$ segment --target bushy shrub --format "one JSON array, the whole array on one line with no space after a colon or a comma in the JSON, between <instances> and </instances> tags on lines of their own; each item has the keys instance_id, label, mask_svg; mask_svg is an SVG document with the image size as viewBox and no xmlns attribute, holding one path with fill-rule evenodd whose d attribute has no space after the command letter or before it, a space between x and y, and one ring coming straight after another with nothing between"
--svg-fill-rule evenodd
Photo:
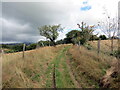
<instances>
[{"instance_id":1,"label":"bushy shrub","mask_svg":"<svg viewBox=\"0 0 120 90\"><path fill-rule=\"evenodd\" d=\"M26 48L26 50L31 50L36 48L36 44L35 43L28 45Z\"/></svg>"},{"instance_id":2,"label":"bushy shrub","mask_svg":"<svg viewBox=\"0 0 120 90\"><path fill-rule=\"evenodd\" d=\"M16 51L12 50L6 50L3 52L8 53L14 53Z\"/></svg>"},{"instance_id":3,"label":"bushy shrub","mask_svg":"<svg viewBox=\"0 0 120 90\"><path fill-rule=\"evenodd\" d=\"M108 38L104 35L101 35L98 37L102 39L100 40L106 40Z\"/></svg>"},{"instance_id":4,"label":"bushy shrub","mask_svg":"<svg viewBox=\"0 0 120 90\"><path fill-rule=\"evenodd\" d=\"M99 36L98 38L97 35L91 35L89 40L91 41L95 40L99 40Z\"/></svg>"},{"instance_id":5,"label":"bushy shrub","mask_svg":"<svg viewBox=\"0 0 120 90\"><path fill-rule=\"evenodd\" d=\"M23 49L23 44L16 44L18 45L13 45L10 49L14 50L16 52L24 50Z\"/></svg>"}]
</instances>

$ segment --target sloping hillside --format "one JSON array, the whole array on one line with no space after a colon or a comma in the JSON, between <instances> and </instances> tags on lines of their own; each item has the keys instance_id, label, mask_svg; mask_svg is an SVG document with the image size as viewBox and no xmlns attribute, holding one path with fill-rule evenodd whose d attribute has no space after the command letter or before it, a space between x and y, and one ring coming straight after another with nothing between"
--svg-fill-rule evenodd
<instances>
[{"instance_id":1,"label":"sloping hillside","mask_svg":"<svg viewBox=\"0 0 120 90\"><path fill-rule=\"evenodd\" d=\"M99 88L100 79L106 74L106 70L110 68L112 64L111 62L112 62L116 61L115 57L106 55L107 54L101 53L99 56L94 49L89 50L85 47L81 46L82 47L76 46L74 46L70 44L71 45L59 45L55 47L43 47L35 50L27 51L25 53L25 57L23 60L22 56L22 52L17 53L5 54L3 56L3 88L9 87L14 88L82 88Z\"/></svg>"}]
</instances>

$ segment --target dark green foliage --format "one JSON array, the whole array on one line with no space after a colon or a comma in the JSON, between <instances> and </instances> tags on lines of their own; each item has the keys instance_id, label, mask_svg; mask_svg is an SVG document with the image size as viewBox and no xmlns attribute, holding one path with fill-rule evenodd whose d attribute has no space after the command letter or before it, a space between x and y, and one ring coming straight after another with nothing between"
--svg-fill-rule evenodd
<instances>
[{"instance_id":1,"label":"dark green foliage","mask_svg":"<svg viewBox=\"0 0 120 90\"><path fill-rule=\"evenodd\" d=\"M15 52L22 51L23 49L23 44L16 44L18 45L13 45L12 48Z\"/></svg>"},{"instance_id":2,"label":"dark green foliage","mask_svg":"<svg viewBox=\"0 0 120 90\"><path fill-rule=\"evenodd\" d=\"M102 39L100 40L106 40L108 38L104 35L101 35L98 37Z\"/></svg>"},{"instance_id":3,"label":"dark green foliage","mask_svg":"<svg viewBox=\"0 0 120 90\"><path fill-rule=\"evenodd\" d=\"M14 53L16 51L14 50L9 50L5 51L5 53Z\"/></svg>"},{"instance_id":4,"label":"dark green foliage","mask_svg":"<svg viewBox=\"0 0 120 90\"><path fill-rule=\"evenodd\" d=\"M30 50L35 49L37 44L36 43L32 43L34 44L31 44L27 46L26 45L26 50Z\"/></svg>"},{"instance_id":5,"label":"dark green foliage","mask_svg":"<svg viewBox=\"0 0 120 90\"><path fill-rule=\"evenodd\" d=\"M67 39L65 39L69 41L68 42L75 44L79 42L80 40L80 31L76 30L73 30L69 32L66 34Z\"/></svg>"},{"instance_id":6,"label":"dark green foliage","mask_svg":"<svg viewBox=\"0 0 120 90\"><path fill-rule=\"evenodd\" d=\"M3 52L8 53L18 52L23 50L23 44L22 43L20 44L2 44L2 48L5 49L9 49L7 50L6 50Z\"/></svg>"},{"instance_id":7,"label":"dark green foliage","mask_svg":"<svg viewBox=\"0 0 120 90\"><path fill-rule=\"evenodd\" d=\"M5 44L1 44L2 48L8 48L8 45Z\"/></svg>"},{"instance_id":8,"label":"dark green foliage","mask_svg":"<svg viewBox=\"0 0 120 90\"><path fill-rule=\"evenodd\" d=\"M64 43L69 44L67 43L72 43L71 40L71 38L66 38L68 37L64 38L63 42L64 40Z\"/></svg>"},{"instance_id":9,"label":"dark green foliage","mask_svg":"<svg viewBox=\"0 0 120 90\"><path fill-rule=\"evenodd\" d=\"M93 34L93 30L94 32L93 27L95 26L86 26L86 23L82 23L84 22L80 23L83 24L81 26L78 24L77 24L81 30L73 30L67 33L66 35L66 39L68 43L78 44L79 42L79 40L82 45L85 44L89 39L90 41L90 38Z\"/></svg>"},{"instance_id":10,"label":"dark green foliage","mask_svg":"<svg viewBox=\"0 0 120 90\"><path fill-rule=\"evenodd\" d=\"M61 40L63 39L59 40L55 43L58 45L59 44L65 44L65 40Z\"/></svg>"},{"instance_id":11,"label":"dark green foliage","mask_svg":"<svg viewBox=\"0 0 120 90\"><path fill-rule=\"evenodd\" d=\"M95 40L99 40L99 36L98 38L97 35L91 35L89 40L91 41Z\"/></svg>"},{"instance_id":12,"label":"dark green foliage","mask_svg":"<svg viewBox=\"0 0 120 90\"><path fill-rule=\"evenodd\" d=\"M72 43L75 44L79 43L79 40L82 45L86 43L90 38L90 37L92 34L93 30L91 29L85 28L87 29L82 30L84 31L73 30L67 33L69 34L66 34L66 38L67 36L66 40L68 43Z\"/></svg>"}]
</instances>

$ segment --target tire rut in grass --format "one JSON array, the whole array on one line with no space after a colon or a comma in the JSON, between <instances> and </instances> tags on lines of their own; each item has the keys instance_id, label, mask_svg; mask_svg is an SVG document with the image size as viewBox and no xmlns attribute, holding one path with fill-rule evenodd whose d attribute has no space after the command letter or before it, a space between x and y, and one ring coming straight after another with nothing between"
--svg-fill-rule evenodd
<instances>
[{"instance_id":1,"label":"tire rut in grass","mask_svg":"<svg viewBox=\"0 0 120 90\"><path fill-rule=\"evenodd\" d=\"M56 80L55 69L55 65L54 63L53 72L53 88L56 88Z\"/></svg>"},{"instance_id":2,"label":"tire rut in grass","mask_svg":"<svg viewBox=\"0 0 120 90\"><path fill-rule=\"evenodd\" d=\"M57 56L54 58L53 62L51 62L51 63L48 68L49 68L47 71L48 75L47 79L49 79L45 82L47 82L47 87L51 87L55 89L57 88L61 88L72 87L70 88L74 87L72 79L70 78L69 71L66 65L67 63L66 62L65 53L68 49L70 47L65 47L59 51ZM49 74L51 71L52 75ZM51 75L51 80L50 78Z\"/></svg>"},{"instance_id":3,"label":"tire rut in grass","mask_svg":"<svg viewBox=\"0 0 120 90\"><path fill-rule=\"evenodd\" d=\"M55 62L56 62L56 87L58 88L62 88L60 87L65 88L75 88L73 81L70 75L69 70L67 66L66 59L66 54L67 50L71 47L64 47L64 49L60 52L58 57L60 58L57 58Z\"/></svg>"}]
</instances>

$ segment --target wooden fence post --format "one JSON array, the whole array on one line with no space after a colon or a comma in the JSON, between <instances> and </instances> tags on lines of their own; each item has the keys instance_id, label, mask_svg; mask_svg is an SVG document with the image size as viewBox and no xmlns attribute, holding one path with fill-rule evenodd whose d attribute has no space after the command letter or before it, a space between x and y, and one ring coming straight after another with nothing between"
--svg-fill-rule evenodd
<instances>
[{"instance_id":1,"label":"wooden fence post","mask_svg":"<svg viewBox=\"0 0 120 90\"><path fill-rule=\"evenodd\" d=\"M4 54L4 50L2 48L1 53Z\"/></svg>"},{"instance_id":2,"label":"wooden fence post","mask_svg":"<svg viewBox=\"0 0 120 90\"><path fill-rule=\"evenodd\" d=\"M23 59L25 55L24 56L25 46L27 45L23 44Z\"/></svg>"},{"instance_id":3,"label":"wooden fence post","mask_svg":"<svg viewBox=\"0 0 120 90\"><path fill-rule=\"evenodd\" d=\"M101 39L99 37L98 44L98 55L100 52L100 43Z\"/></svg>"},{"instance_id":4,"label":"wooden fence post","mask_svg":"<svg viewBox=\"0 0 120 90\"><path fill-rule=\"evenodd\" d=\"M120 51L120 38L118 38L118 54ZM120 59L120 55L118 55L119 60Z\"/></svg>"},{"instance_id":5,"label":"wooden fence post","mask_svg":"<svg viewBox=\"0 0 120 90\"><path fill-rule=\"evenodd\" d=\"M41 42L43 47L44 47L44 46L43 42Z\"/></svg>"},{"instance_id":6,"label":"wooden fence post","mask_svg":"<svg viewBox=\"0 0 120 90\"><path fill-rule=\"evenodd\" d=\"M50 40L49 42L49 47L50 45Z\"/></svg>"},{"instance_id":7,"label":"wooden fence post","mask_svg":"<svg viewBox=\"0 0 120 90\"><path fill-rule=\"evenodd\" d=\"M77 45L78 45L78 50L80 54L80 40Z\"/></svg>"},{"instance_id":8,"label":"wooden fence post","mask_svg":"<svg viewBox=\"0 0 120 90\"><path fill-rule=\"evenodd\" d=\"M80 45L80 40L79 42L79 47Z\"/></svg>"}]
</instances>

